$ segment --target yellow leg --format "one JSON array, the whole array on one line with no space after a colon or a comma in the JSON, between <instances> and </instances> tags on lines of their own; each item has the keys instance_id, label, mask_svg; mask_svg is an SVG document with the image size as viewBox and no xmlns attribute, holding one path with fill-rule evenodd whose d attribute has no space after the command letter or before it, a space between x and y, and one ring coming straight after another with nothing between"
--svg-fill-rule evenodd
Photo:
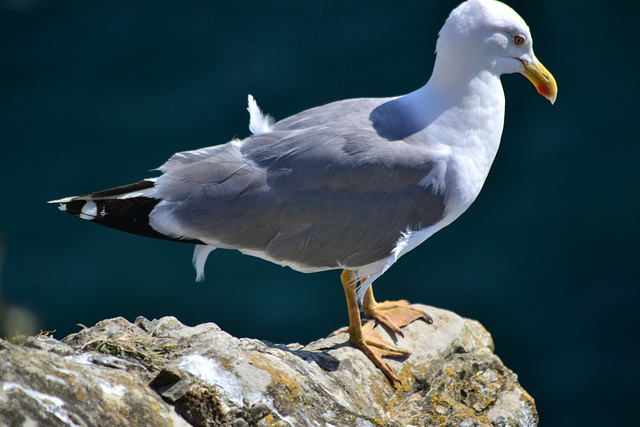
<instances>
[{"instance_id":1,"label":"yellow leg","mask_svg":"<svg viewBox=\"0 0 640 427\"><path fill-rule=\"evenodd\" d=\"M400 382L387 363L382 360L381 356L392 357L405 357L411 354L407 351L396 347L383 341L381 337L373 330L373 324L369 323L363 328L361 323L360 312L357 301L356 292L356 277L354 272L350 270L344 270L341 275L341 279L346 297L349 317L349 326L348 330L350 338L350 342L363 351L372 362L381 369L388 378L395 384Z\"/></svg>"},{"instance_id":2,"label":"yellow leg","mask_svg":"<svg viewBox=\"0 0 640 427\"><path fill-rule=\"evenodd\" d=\"M387 301L380 303L376 302L373 293L372 286L368 287L363 298L362 309L366 317L373 318L395 333L401 336L403 335L401 328L416 320L421 319L429 323L433 322L431 318L424 312L411 307L409 303L405 300L395 301Z\"/></svg>"}]
</instances>

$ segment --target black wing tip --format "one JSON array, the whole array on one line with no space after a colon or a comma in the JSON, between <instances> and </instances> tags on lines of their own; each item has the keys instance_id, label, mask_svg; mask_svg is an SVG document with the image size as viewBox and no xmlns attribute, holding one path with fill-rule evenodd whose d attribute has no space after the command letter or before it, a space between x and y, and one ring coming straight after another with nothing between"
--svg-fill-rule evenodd
<instances>
[{"instance_id":1,"label":"black wing tip","mask_svg":"<svg viewBox=\"0 0 640 427\"><path fill-rule=\"evenodd\" d=\"M115 198L119 196L143 190L148 189L154 187L154 180L145 179L134 183L105 190L92 193L89 195L92 199L105 198Z\"/></svg>"},{"instance_id":2,"label":"black wing tip","mask_svg":"<svg viewBox=\"0 0 640 427\"><path fill-rule=\"evenodd\" d=\"M161 233L152 228L149 222L149 216L155 206L162 200L142 195L130 197L132 193L151 188L155 183L151 180L143 180L136 183L131 184L97 192L82 196L70 197L51 201L47 203L58 203L60 210L80 218L111 228L146 237L195 244L204 244L200 240L194 239L168 236ZM129 197L118 197L128 195Z\"/></svg>"}]
</instances>

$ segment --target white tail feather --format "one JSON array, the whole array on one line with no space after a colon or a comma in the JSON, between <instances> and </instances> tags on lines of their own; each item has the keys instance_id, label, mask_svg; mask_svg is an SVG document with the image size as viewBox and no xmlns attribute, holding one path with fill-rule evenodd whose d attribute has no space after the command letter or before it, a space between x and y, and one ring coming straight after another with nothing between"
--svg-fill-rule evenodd
<instances>
[{"instance_id":1,"label":"white tail feather","mask_svg":"<svg viewBox=\"0 0 640 427\"><path fill-rule=\"evenodd\" d=\"M204 267L209 253L216 249L215 247L206 245L196 245L194 251L193 260L193 264L197 274L196 281L203 281L205 277L204 272Z\"/></svg>"}]
</instances>

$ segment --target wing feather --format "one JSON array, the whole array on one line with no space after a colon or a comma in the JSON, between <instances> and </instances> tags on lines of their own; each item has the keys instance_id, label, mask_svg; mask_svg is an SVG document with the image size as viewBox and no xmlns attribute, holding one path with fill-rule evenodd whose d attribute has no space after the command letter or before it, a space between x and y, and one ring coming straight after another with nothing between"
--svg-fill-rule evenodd
<instances>
[{"instance_id":1,"label":"wing feather","mask_svg":"<svg viewBox=\"0 0 640 427\"><path fill-rule=\"evenodd\" d=\"M160 231L198 239L216 246L262 253L272 261L309 268L332 268L366 265L387 258L404 231L425 228L441 220L444 213L446 162L427 148L402 140L390 140L381 136L368 117L381 100L351 100L309 110L272 126L272 131L251 136L241 142L234 141L224 145L175 155L160 169L165 173L156 181L157 195L164 200L152 212L152 226Z\"/></svg>"}]
</instances>

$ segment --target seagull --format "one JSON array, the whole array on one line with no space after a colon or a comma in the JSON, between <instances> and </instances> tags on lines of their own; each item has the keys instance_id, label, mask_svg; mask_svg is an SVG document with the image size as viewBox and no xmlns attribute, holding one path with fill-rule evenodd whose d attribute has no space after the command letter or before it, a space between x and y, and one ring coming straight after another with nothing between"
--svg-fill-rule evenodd
<instances>
[{"instance_id":1,"label":"seagull","mask_svg":"<svg viewBox=\"0 0 640 427\"><path fill-rule=\"evenodd\" d=\"M204 266L209 253L217 248L232 249L305 273L339 269L347 301L349 341L364 352L395 386L400 381L383 357L409 357L409 352L386 342L373 329L373 321L362 325L361 311L396 335L402 335L401 328L418 319L431 323L431 318L405 301L376 302L371 284L403 256L459 217L476 199L486 179L500 143L504 120L505 100L500 76L520 72L553 104L557 94L556 80L534 55L531 33L523 19L509 6L494 0L467 0L452 11L438 35L434 69L426 85L404 96L385 98L364 98L343 100L307 110L278 122L262 112L249 94L250 137L192 151L176 153L159 170L160 176L86 195L54 200L62 211L97 224L148 237L195 244L193 263L199 280L204 280Z\"/></svg>"}]
</instances>

